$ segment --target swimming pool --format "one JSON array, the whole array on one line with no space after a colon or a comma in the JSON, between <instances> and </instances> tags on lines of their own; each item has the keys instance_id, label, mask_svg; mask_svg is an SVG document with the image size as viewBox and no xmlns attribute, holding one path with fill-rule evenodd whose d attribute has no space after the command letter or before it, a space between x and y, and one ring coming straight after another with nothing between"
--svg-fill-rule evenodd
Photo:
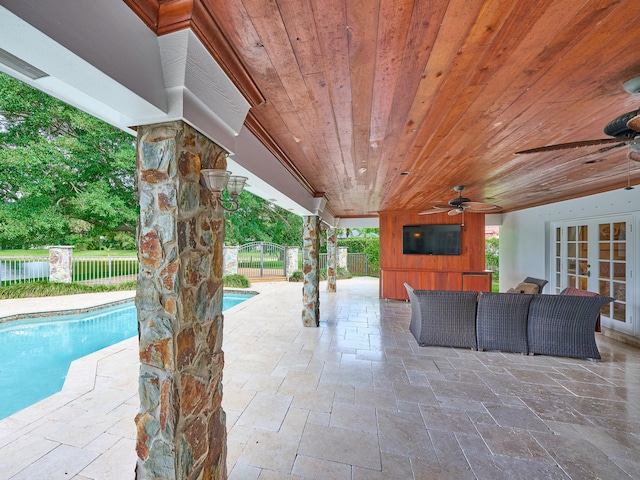
<instances>
[{"instance_id":1,"label":"swimming pool","mask_svg":"<svg viewBox=\"0 0 640 480\"><path fill-rule=\"evenodd\" d=\"M45 317L7 322L0 324L0 420L61 390L71 362L86 355L131 337L137 335L137 318L135 306L132 302L123 305L111 307L88 313ZM224 294L223 311L236 305L254 295L248 294Z\"/></svg>"}]
</instances>

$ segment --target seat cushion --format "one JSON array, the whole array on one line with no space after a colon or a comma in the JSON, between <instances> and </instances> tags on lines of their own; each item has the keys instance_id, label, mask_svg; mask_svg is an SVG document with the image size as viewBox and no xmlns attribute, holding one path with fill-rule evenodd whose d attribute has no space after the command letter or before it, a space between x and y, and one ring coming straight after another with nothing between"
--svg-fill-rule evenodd
<instances>
[{"instance_id":1,"label":"seat cushion","mask_svg":"<svg viewBox=\"0 0 640 480\"><path fill-rule=\"evenodd\" d=\"M515 293L498 293L482 292L478 300L477 321L478 350L496 350L510 352L528 353L527 324L530 303L534 295Z\"/></svg>"},{"instance_id":2,"label":"seat cushion","mask_svg":"<svg viewBox=\"0 0 640 480\"><path fill-rule=\"evenodd\" d=\"M539 286L535 284L531 283L526 283L522 282L515 287L509 289L506 293L518 293L531 294L535 294L539 293Z\"/></svg>"}]
</instances>

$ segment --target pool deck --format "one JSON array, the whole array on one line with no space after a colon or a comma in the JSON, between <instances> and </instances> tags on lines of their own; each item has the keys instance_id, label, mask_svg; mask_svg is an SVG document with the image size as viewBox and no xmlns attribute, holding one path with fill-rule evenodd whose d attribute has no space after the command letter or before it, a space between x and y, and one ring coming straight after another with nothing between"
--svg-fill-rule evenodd
<instances>
[{"instance_id":1,"label":"pool deck","mask_svg":"<svg viewBox=\"0 0 640 480\"><path fill-rule=\"evenodd\" d=\"M379 300L377 279L356 278L338 282L338 293L326 293L324 283L320 291L320 328L306 328L301 325L301 284L285 283L253 283L252 288L261 294L225 311L224 340L225 361L223 407L227 415L229 480L380 480L556 478L561 479L640 479L640 350L596 333L602 361L597 363L576 359L418 346L409 331L410 306L404 302ZM63 391L0 421L0 480L32 480L124 480L133 479L136 460L134 418L138 410L138 349L135 337L73 362ZM9 311L52 310L54 299L0 302L0 316ZM88 305L93 299L75 297L59 301L61 311Z\"/></svg>"}]
</instances>

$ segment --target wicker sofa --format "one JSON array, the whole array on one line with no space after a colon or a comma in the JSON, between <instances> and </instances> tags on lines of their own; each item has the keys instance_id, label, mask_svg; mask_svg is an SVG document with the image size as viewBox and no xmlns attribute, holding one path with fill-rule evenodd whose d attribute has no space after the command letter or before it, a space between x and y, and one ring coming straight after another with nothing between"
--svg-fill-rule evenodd
<instances>
[{"instance_id":1,"label":"wicker sofa","mask_svg":"<svg viewBox=\"0 0 640 480\"><path fill-rule=\"evenodd\" d=\"M614 299L601 295L587 296L505 293L415 290L405 283L411 304L411 317L410 330L420 346L440 346L465 347L481 350L495 350L528 354L539 354L599 360L601 357L595 341L595 326L601 307Z\"/></svg>"}]
</instances>

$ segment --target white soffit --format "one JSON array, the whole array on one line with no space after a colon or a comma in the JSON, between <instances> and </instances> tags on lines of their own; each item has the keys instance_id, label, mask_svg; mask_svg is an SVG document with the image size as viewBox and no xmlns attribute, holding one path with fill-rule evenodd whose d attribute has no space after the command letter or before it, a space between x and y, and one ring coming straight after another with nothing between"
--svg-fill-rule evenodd
<instances>
[{"instance_id":1,"label":"white soffit","mask_svg":"<svg viewBox=\"0 0 640 480\"><path fill-rule=\"evenodd\" d=\"M0 67L5 72L37 88L112 124L124 129L133 125L136 117L162 114L166 108L166 99L163 88L158 92L146 85L146 91L155 94L140 95L143 88L139 71L126 71L126 64L138 61L139 57L125 54L132 48L126 42L134 40L147 46L151 40L155 46L155 51L145 53L146 63L137 68L146 73L143 77L154 78L153 70L157 71L155 78L162 82L160 58L155 35L122 3L124 10L106 2L91 1L89 6L77 7L85 13L84 29L93 29L93 33L79 39L77 30L72 38L68 33L76 28L69 25L74 18L64 8L75 2L12 2L1 0L3 4L16 11L22 18L0 5L0 48L45 72L48 76L33 80L5 66ZM118 12L117 23L119 28L109 28L108 23L114 16L114 12ZM105 68L115 69L116 65L120 70L113 75L105 74ZM126 36L121 30L126 27L132 27ZM86 57L94 53L95 58L83 58L78 51ZM101 65L98 60L108 61L109 65ZM103 10L108 10L112 13L105 17ZM91 8L91 15L87 15L87 8ZM128 87L137 87L137 93ZM103 52L100 56L94 52Z\"/></svg>"}]
</instances>

